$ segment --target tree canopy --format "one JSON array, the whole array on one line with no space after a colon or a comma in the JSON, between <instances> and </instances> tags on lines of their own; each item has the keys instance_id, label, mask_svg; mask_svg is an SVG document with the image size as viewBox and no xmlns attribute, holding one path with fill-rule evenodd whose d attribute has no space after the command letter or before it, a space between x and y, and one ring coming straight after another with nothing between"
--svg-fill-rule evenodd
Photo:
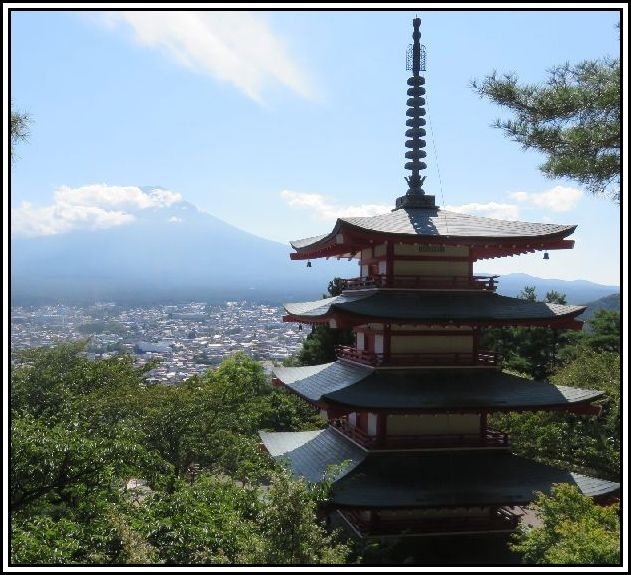
<instances>
[{"instance_id":1,"label":"tree canopy","mask_svg":"<svg viewBox=\"0 0 631 575\"><path fill-rule=\"evenodd\" d=\"M11 564L95 565L123 564L344 563L351 549L328 532L315 512L320 490L293 479L259 448L258 430L288 431L318 428L313 411L294 396L273 387L261 364L241 353L228 358L217 368L173 386L148 382L146 375L152 364L137 368L128 354L100 360L87 359L83 342L21 352L14 357L11 376L11 464L10 468ZM300 528L298 541L294 527L298 521Z\"/></svg>"},{"instance_id":2,"label":"tree canopy","mask_svg":"<svg viewBox=\"0 0 631 575\"><path fill-rule=\"evenodd\" d=\"M493 126L503 130L507 136L519 143L525 149L534 149L546 155L548 159L539 167L550 178L568 178L577 181L593 194L606 195L619 202L621 122L620 58L604 58L597 60L583 61L573 66L568 63L552 68L545 83L539 85L521 84L515 73L499 74L495 72L480 81L474 81L472 87L477 93L514 113L514 118L507 120L498 119Z\"/></svg>"},{"instance_id":3,"label":"tree canopy","mask_svg":"<svg viewBox=\"0 0 631 575\"><path fill-rule=\"evenodd\" d=\"M337 359L336 347L340 345L345 346L353 345L355 341L354 332L350 329L339 329L331 328L325 325L314 325L308 335L303 342L302 348L293 356L289 358L285 361L285 365L317 365L334 361ZM329 282L327 290L329 294L323 294L323 298L333 297L339 295L343 292L345 285L343 278L335 277Z\"/></svg>"},{"instance_id":4,"label":"tree canopy","mask_svg":"<svg viewBox=\"0 0 631 575\"><path fill-rule=\"evenodd\" d=\"M11 161L15 160L14 148L20 142L28 139L29 131L31 120L30 116L26 113L21 112L11 109L11 118L10 131L11 135L10 152Z\"/></svg>"},{"instance_id":5,"label":"tree canopy","mask_svg":"<svg viewBox=\"0 0 631 575\"><path fill-rule=\"evenodd\" d=\"M598 506L589 498L581 494L577 488L568 484L559 484L552 488L552 495L539 494L532 506L542 523L541 527L526 528L516 533L512 547L523 554L523 563L530 564L595 565L613 565L620 564L620 521L618 504L605 507Z\"/></svg>"}]
</instances>

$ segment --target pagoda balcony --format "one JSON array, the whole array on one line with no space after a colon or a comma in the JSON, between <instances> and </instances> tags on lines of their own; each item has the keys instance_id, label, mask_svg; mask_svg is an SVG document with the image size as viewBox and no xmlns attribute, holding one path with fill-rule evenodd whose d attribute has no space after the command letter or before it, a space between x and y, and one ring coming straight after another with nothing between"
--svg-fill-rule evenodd
<instances>
[{"instance_id":1,"label":"pagoda balcony","mask_svg":"<svg viewBox=\"0 0 631 575\"><path fill-rule=\"evenodd\" d=\"M401 516L400 518L387 518L377 517L372 520L362 518L360 512L348 509L338 511L345 521L349 523L361 536L385 536L405 532L409 535L438 534L501 532L513 532L517 527L521 516L513 512L508 507L501 507L487 516L427 518L417 518Z\"/></svg>"},{"instance_id":2,"label":"pagoda balcony","mask_svg":"<svg viewBox=\"0 0 631 575\"><path fill-rule=\"evenodd\" d=\"M382 437L370 435L361 429L348 423L347 418L343 417L333 421L333 426L341 433L360 445L368 449L404 450L409 449L448 448L481 448L510 447L510 440L508 434L490 429L485 430L481 433L463 434L438 434L416 435L389 435Z\"/></svg>"},{"instance_id":3,"label":"pagoda balcony","mask_svg":"<svg viewBox=\"0 0 631 575\"><path fill-rule=\"evenodd\" d=\"M498 353L490 351L480 351L476 353L466 352L456 352L406 353L391 353L387 355L383 353L377 353L361 350L348 346L336 346L336 352L338 359L344 359L375 367L415 367L438 366L487 366L494 367L499 365L501 357Z\"/></svg>"},{"instance_id":4,"label":"pagoda balcony","mask_svg":"<svg viewBox=\"0 0 631 575\"><path fill-rule=\"evenodd\" d=\"M424 289L470 289L483 290L495 292L497 288L496 276L475 276L471 277L459 276L437 276L395 275L389 283L386 274L380 274L371 276L355 278L344 280L344 285L345 289L354 290L358 289L375 288Z\"/></svg>"}]
</instances>

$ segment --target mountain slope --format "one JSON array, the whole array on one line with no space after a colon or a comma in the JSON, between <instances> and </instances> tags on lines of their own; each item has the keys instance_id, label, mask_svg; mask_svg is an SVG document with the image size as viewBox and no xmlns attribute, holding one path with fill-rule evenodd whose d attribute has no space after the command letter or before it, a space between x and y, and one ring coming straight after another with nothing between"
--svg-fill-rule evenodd
<instances>
[{"instance_id":1,"label":"mountain slope","mask_svg":"<svg viewBox=\"0 0 631 575\"><path fill-rule=\"evenodd\" d=\"M572 281L564 280L539 278L520 273L501 275L498 279L498 287L497 291L499 294L513 297L518 296L525 286L535 286L538 299L544 299L546 293L553 290L566 295L567 304L584 305L597 299L620 292L620 287L604 285L584 280L576 280Z\"/></svg>"},{"instance_id":2,"label":"mountain slope","mask_svg":"<svg viewBox=\"0 0 631 575\"><path fill-rule=\"evenodd\" d=\"M586 311L577 318L584 321L589 320L597 311L602 309L620 312L620 293L616 294L610 295L588 303Z\"/></svg>"},{"instance_id":3,"label":"mountain slope","mask_svg":"<svg viewBox=\"0 0 631 575\"><path fill-rule=\"evenodd\" d=\"M316 262L308 270L304 262L289 261L290 246L263 239L235 228L186 202L179 202L169 207L145 209L137 213L136 221L128 225L99 230L73 232L52 236L11 240L11 285L13 302L32 299L91 300L98 299L147 300L244 297L291 299L295 297L319 298L334 274L356 275L356 263L351 270L342 261Z\"/></svg>"}]
</instances>

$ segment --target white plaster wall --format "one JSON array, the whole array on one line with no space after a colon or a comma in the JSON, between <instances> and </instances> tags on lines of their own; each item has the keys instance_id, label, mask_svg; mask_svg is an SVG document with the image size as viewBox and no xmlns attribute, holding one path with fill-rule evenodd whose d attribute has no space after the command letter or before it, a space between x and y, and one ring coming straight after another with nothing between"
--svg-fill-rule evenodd
<instances>
[{"instance_id":1,"label":"white plaster wall","mask_svg":"<svg viewBox=\"0 0 631 575\"><path fill-rule=\"evenodd\" d=\"M386 245L384 244L380 244L375 246L374 247L374 257L378 257L386 255Z\"/></svg>"},{"instance_id":2,"label":"white plaster wall","mask_svg":"<svg viewBox=\"0 0 631 575\"><path fill-rule=\"evenodd\" d=\"M372 436L376 436L377 432L377 415L372 413L368 413L368 417L367 421L368 427L367 431L368 435Z\"/></svg>"}]
</instances>

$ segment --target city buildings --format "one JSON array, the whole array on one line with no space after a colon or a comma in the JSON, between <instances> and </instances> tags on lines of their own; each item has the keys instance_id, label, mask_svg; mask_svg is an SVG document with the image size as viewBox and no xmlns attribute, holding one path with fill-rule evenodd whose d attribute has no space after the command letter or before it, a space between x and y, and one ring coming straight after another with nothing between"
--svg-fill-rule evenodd
<instances>
[{"instance_id":1,"label":"city buildings","mask_svg":"<svg viewBox=\"0 0 631 575\"><path fill-rule=\"evenodd\" d=\"M282 310L274 305L245 301L235 301L213 306L202 302L173 305L150 305L134 307L121 307L113 303L101 303L86 307L65 305L31 306L13 307L11 311L11 351L51 345L69 341L87 341L87 352L91 358L106 358L118 353L131 353L140 365L151 359L159 359L159 365L148 374L151 380L167 383L176 383L211 368L233 353L243 352L255 359L268 363L281 362L299 349L306 333L289 324L281 323Z\"/></svg>"}]
</instances>

